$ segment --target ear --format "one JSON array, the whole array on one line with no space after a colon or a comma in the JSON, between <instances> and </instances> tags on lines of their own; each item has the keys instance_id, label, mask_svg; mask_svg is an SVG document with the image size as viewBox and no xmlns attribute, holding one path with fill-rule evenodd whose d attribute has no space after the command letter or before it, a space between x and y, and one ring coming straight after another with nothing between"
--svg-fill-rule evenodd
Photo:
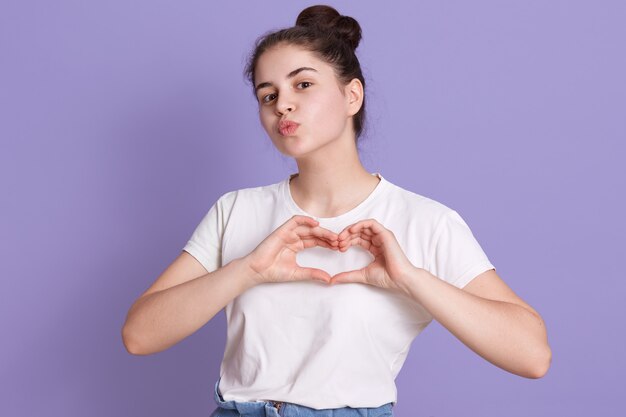
<instances>
[{"instance_id":1,"label":"ear","mask_svg":"<svg viewBox=\"0 0 626 417\"><path fill-rule=\"evenodd\" d=\"M358 78L354 78L345 86L344 91L345 96L347 101L348 111L348 115L351 116L355 115L360 109L363 103L364 91L363 86L361 82Z\"/></svg>"}]
</instances>

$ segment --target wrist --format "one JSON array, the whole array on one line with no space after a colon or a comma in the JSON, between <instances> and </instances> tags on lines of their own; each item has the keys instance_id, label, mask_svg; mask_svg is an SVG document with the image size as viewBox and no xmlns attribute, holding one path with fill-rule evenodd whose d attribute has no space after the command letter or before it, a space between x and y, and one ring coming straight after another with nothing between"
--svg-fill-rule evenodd
<instances>
[{"instance_id":1,"label":"wrist","mask_svg":"<svg viewBox=\"0 0 626 417\"><path fill-rule=\"evenodd\" d=\"M415 291L414 287L417 281L421 280L424 270L424 269L416 267L411 265L401 273L396 281L396 284L401 292L405 295L412 298Z\"/></svg>"},{"instance_id":2,"label":"wrist","mask_svg":"<svg viewBox=\"0 0 626 417\"><path fill-rule=\"evenodd\" d=\"M263 277L256 271L252 265L248 256L244 256L235 260L239 264L239 268L242 270L241 275L244 279L246 283L250 288L258 284L263 283Z\"/></svg>"}]
</instances>

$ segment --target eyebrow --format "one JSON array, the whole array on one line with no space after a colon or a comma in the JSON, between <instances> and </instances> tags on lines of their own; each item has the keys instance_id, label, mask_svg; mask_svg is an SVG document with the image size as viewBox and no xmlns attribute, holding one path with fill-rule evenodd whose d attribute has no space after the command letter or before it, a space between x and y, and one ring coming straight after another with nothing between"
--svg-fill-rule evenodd
<instances>
[{"instance_id":1,"label":"eyebrow","mask_svg":"<svg viewBox=\"0 0 626 417\"><path fill-rule=\"evenodd\" d=\"M309 67L301 67L299 68L294 70L287 74L286 79L289 79L294 77L298 74L303 71L312 71L316 72L318 71L313 68ZM255 87L255 92L262 88L269 87L273 85L271 82L262 82Z\"/></svg>"}]
</instances>

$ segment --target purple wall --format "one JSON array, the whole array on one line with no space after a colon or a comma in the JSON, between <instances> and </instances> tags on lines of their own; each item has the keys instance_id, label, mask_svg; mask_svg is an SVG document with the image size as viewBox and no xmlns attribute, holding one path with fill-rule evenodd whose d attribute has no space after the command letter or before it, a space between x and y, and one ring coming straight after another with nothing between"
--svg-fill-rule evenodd
<instances>
[{"instance_id":1,"label":"purple wall","mask_svg":"<svg viewBox=\"0 0 626 417\"><path fill-rule=\"evenodd\" d=\"M0 294L0 317L3 336L0 345L0 416L204 416L215 408L212 393L225 343L225 317L223 311L202 329L165 352L145 357L129 355L123 347L120 331L129 306L175 258L210 205L225 191L277 182L295 170L295 164L277 152L257 121L256 105L242 75L244 60L257 36L270 29L291 25L300 9L315 2L17 1L0 3L0 152L2 287ZM545 317L553 352L552 368L544 378L532 381L503 371L477 356L435 321L416 340L398 380L397 416L580 416L617 414L624 370L624 215L626 115L626 60L624 52L626 6L620 1L430 2L395 1L389 10L378 3L336 1L331 4L360 21L365 35L359 52L368 84L369 124L361 155L366 168L407 189L435 199L459 211L506 282Z\"/></svg>"}]
</instances>

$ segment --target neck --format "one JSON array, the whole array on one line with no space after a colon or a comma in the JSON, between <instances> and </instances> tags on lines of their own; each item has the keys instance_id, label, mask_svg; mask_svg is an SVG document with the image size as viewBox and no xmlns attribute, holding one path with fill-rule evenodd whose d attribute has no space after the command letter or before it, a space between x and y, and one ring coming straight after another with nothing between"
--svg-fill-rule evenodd
<instances>
[{"instance_id":1,"label":"neck","mask_svg":"<svg viewBox=\"0 0 626 417\"><path fill-rule=\"evenodd\" d=\"M310 155L297 159L298 173L293 176L290 182L290 190L293 198L300 208L317 217L334 217L342 214L357 206L361 202L375 189L380 180L365 169L359 159L354 142L342 141L337 141L332 152L318 149L315 155Z\"/></svg>"}]
</instances>

